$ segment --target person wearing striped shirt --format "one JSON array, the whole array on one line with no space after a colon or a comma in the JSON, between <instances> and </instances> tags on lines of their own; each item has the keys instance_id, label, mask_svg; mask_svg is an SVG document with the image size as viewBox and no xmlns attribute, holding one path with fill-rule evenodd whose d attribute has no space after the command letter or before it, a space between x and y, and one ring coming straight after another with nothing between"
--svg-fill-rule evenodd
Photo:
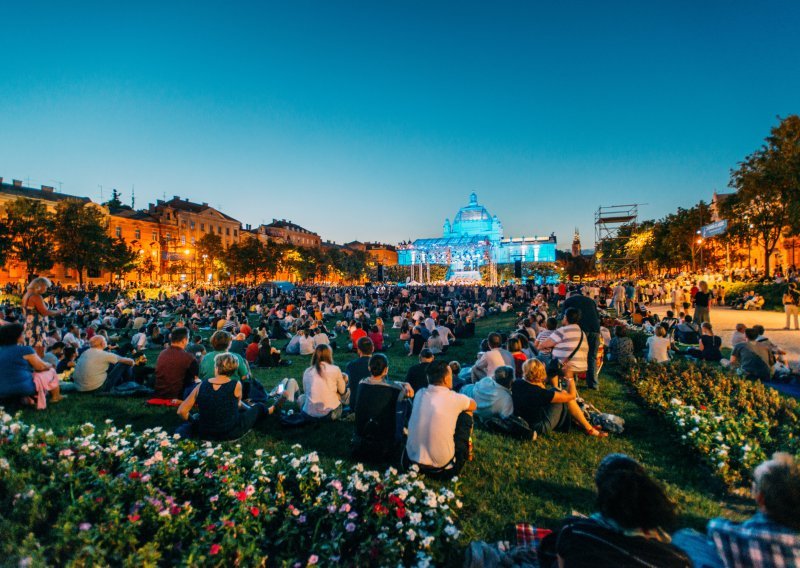
<instances>
[{"instance_id":1,"label":"person wearing striped shirt","mask_svg":"<svg viewBox=\"0 0 800 568\"><path fill-rule=\"evenodd\" d=\"M573 378L575 374L587 371L588 367L588 357L589 347L585 335L578 324L581 313L577 308L568 308L565 312L561 327L556 330L540 344L543 349L552 348L552 357L559 360L563 364L564 375L568 378Z\"/></svg>"},{"instance_id":2,"label":"person wearing striped shirt","mask_svg":"<svg viewBox=\"0 0 800 568\"><path fill-rule=\"evenodd\" d=\"M708 523L706 536L688 528L680 531L673 536L673 544L685 551L693 561L694 566L705 568L756 568L800 566L800 469L800 465L789 453L775 453L771 459L759 465L754 471L752 492L758 511L754 516L741 524L722 518L715 518Z\"/></svg>"}]
</instances>

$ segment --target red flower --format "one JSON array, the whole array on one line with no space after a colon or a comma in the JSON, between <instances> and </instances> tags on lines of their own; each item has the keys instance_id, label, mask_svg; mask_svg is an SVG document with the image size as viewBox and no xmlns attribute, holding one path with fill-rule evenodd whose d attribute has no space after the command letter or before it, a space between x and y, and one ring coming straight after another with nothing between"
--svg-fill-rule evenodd
<instances>
[{"instance_id":1,"label":"red flower","mask_svg":"<svg viewBox=\"0 0 800 568\"><path fill-rule=\"evenodd\" d=\"M228 527L232 527L236 524L234 522L229 520L225 520L223 523L223 526Z\"/></svg>"},{"instance_id":2,"label":"red flower","mask_svg":"<svg viewBox=\"0 0 800 568\"><path fill-rule=\"evenodd\" d=\"M98 471L98 475L103 476L107 474L108 473L107 470L102 469Z\"/></svg>"},{"instance_id":3,"label":"red flower","mask_svg":"<svg viewBox=\"0 0 800 568\"><path fill-rule=\"evenodd\" d=\"M102 503L104 500L104 498L102 497L96 497L95 500L98 503Z\"/></svg>"},{"instance_id":4,"label":"red flower","mask_svg":"<svg viewBox=\"0 0 800 568\"><path fill-rule=\"evenodd\" d=\"M254 507L250 507L249 512L255 517L257 517L260 513L259 509L257 507L253 506Z\"/></svg>"},{"instance_id":5,"label":"red flower","mask_svg":"<svg viewBox=\"0 0 800 568\"><path fill-rule=\"evenodd\" d=\"M129 474L129 478L134 480L139 479L141 478L141 474L137 471L134 471Z\"/></svg>"},{"instance_id":6,"label":"red flower","mask_svg":"<svg viewBox=\"0 0 800 568\"><path fill-rule=\"evenodd\" d=\"M132 514L128 515L128 520L133 523L139 520L140 520L140 515L136 514Z\"/></svg>"},{"instance_id":7,"label":"red flower","mask_svg":"<svg viewBox=\"0 0 800 568\"><path fill-rule=\"evenodd\" d=\"M402 519L405 517L406 511L404 507L401 506L396 509L395 513L397 517L397 518Z\"/></svg>"},{"instance_id":8,"label":"red flower","mask_svg":"<svg viewBox=\"0 0 800 568\"><path fill-rule=\"evenodd\" d=\"M174 516L174 515L178 515L181 511L181 508L177 505L172 505L170 508L170 514Z\"/></svg>"},{"instance_id":9,"label":"red flower","mask_svg":"<svg viewBox=\"0 0 800 568\"><path fill-rule=\"evenodd\" d=\"M247 498L246 492L244 491L240 491L236 493L236 499L242 502L246 500Z\"/></svg>"},{"instance_id":10,"label":"red flower","mask_svg":"<svg viewBox=\"0 0 800 568\"><path fill-rule=\"evenodd\" d=\"M703 405L701 405L700 404L699 409L704 411L707 410L707 407Z\"/></svg>"},{"instance_id":11,"label":"red flower","mask_svg":"<svg viewBox=\"0 0 800 568\"><path fill-rule=\"evenodd\" d=\"M375 491L379 493L383 491L384 490L384 486L381 484L377 484L375 487Z\"/></svg>"},{"instance_id":12,"label":"red flower","mask_svg":"<svg viewBox=\"0 0 800 568\"><path fill-rule=\"evenodd\" d=\"M206 527L206 529L207 531L212 532L216 529L216 525L215 524L211 524Z\"/></svg>"},{"instance_id":13,"label":"red flower","mask_svg":"<svg viewBox=\"0 0 800 568\"><path fill-rule=\"evenodd\" d=\"M373 510L376 514L380 514L379 515L388 513L388 508L383 505L379 503L374 503L376 504L373 506Z\"/></svg>"},{"instance_id":14,"label":"red flower","mask_svg":"<svg viewBox=\"0 0 800 568\"><path fill-rule=\"evenodd\" d=\"M220 551L221 550L221 546L220 545L215 543L211 547L209 551L211 555L217 555Z\"/></svg>"}]
</instances>

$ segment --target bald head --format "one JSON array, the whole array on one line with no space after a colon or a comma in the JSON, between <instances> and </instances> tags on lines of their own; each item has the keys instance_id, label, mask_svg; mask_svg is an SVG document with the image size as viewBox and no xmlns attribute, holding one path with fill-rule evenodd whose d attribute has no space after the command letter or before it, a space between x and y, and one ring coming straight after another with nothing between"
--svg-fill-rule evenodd
<instances>
[{"instance_id":1,"label":"bald head","mask_svg":"<svg viewBox=\"0 0 800 568\"><path fill-rule=\"evenodd\" d=\"M101 335L94 335L89 341L90 347L100 349L105 349L107 343L105 338Z\"/></svg>"}]
</instances>

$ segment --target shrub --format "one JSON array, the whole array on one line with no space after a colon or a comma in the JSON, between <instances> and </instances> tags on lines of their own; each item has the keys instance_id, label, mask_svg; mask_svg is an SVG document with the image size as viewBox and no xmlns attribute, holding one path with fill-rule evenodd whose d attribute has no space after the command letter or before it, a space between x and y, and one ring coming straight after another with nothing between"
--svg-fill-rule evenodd
<instances>
[{"instance_id":1,"label":"shrub","mask_svg":"<svg viewBox=\"0 0 800 568\"><path fill-rule=\"evenodd\" d=\"M773 310L782 309L783 304L782 299L783 295L788 288L788 283L777 284L772 282L768 283L738 282L729 283L723 282L726 292L726 304L729 305L738 300L740 300L745 293L753 290L764 297L765 301L763 309Z\"/></svg>"},{"instance_id":2,"label":"shrub","mask_svg":"<svg viewBox=\"0 0 800 568\"><path fill-rule=\"evenodd\" d=\"M4 559L28 564L125 565L183 564L208 566L257 565L425 565L431 562L447 563L459 535L455 525L455 509L462 506L450 489L429 490L413 470L406 475L389 468L384 474L338 463L325 472L316 453L242 456L238 446L225 447L173 439L158 427L136 435L130 428L97 430L90 423L74 429L63 437L17 420L0 410L0 530Z\"/></svg>"},{"instance_id":3,"label":"shrub","mask_svg":"<svg viewBox=\"0 0 800 568\"><path fill-rule=\"evenodd\" d=\"M633 387L648 407L658 410L681 438L683 443L699 452L702 460L715 470L718 476L731 488L747 487L754 467L777 450L800 455L800 441L797 434L800 423L800 408L795 400L784 397L775 390L760 383L750 381L717 367L680 360L668 364L646 363L635 366L625 372L624 377Z\"/></svg>"}]
</instances>

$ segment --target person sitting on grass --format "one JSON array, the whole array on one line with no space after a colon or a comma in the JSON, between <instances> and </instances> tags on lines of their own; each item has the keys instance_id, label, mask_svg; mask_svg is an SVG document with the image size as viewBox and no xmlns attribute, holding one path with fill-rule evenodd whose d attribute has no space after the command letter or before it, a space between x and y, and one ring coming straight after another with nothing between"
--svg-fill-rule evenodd
<instances>
[{"instance_id":1,"label":"person sitting on grass","mask_svg":"<svg viewBox=\"0 0 800 568\"><path fill-rule=\"evenodd\" d=\"M351 394L350 398L351 406L355 408L357 401L361 381L370 377L369 363L374 351L374 345L372 341L369 337L362 337L357 341L356 346L358 357L348 363L345 371L349 379L350 383Z\"/></svg>"},{"instance_id":2,"label":"person sitting on grass","mask_svg":"<svg viewBox=\"0 0 800 568\"><path fill-rule=\"evenodd\" d=\"M73 347L65 347L62 352L62 356L58 361L56 365L56 373L60 375L75 368L77 356L77 350Z\"/></svg>"},{"instance_id":3,"label":"person sitting on grass","mask_svg":"<svg viewBox=\"0 0 800 568\"><path fill-rule=\"evenodd\" d=\"M670 358L670 350L673 344L668 337L666 332L662 326L655 327L655 334L647 338L647 354L646 359L653 362L664 363L668 362Z\"/></svg>"},{"instance_id":4,"label":"person sitting on grass","mask_svg":"<svg viewBox=\"0 0 800 568\"><path fill-rule=\"evenodd\" d=\"M627 330L625 325L620 325L614 327L614 337L610 340L609 349L608 361L617 362L620 366L627 367L635 364L636 360L634 352L634 346L631 338L627 336Z\"/></svg>"},{"instance_id":5,"label":"person sitting on grass","mask_svg":"<svg viewBox=\"0 0 800 568\"><path fill-rule=\"evenodd\" d=\"M303 374L303 394L297 397L297 403L303 414L312 419L325 419L336 420L341 417L343 407L349 405L350 399L350 391L348 387L348 379L341 371L339 367L333 364L333 354L329 345L320 345L315 349L310 365ZM297 382L293 379L289 379L284 382L284 395L289 401L294 400L298 387Z\"/></svg>"},{"instance_id":6,"label":"person sitting on grass","mask_svg":"<svg viewBox=\"0 0 800 568\"><path fill-rule=\"evenodd\" d=\"M262 416L272 413L277 405L268 408L259 402L249 407L241 401L243 391L241 382L234 378L239 370L240 362L235 354L224 352L216 354L214 359L215 371L214 376L199 383L177 409L177 414L187 422L175 431L182 437L197 437L204 440L234 440L242 437L251 429ZM199 411L196 415L189 415L196 403Z\"/></svg>"},{"instance_id":7,"label":"person sitting on grass","mask_svg":"<svg viewBox=\"0 0 800 568\"><path fill-rule=\"evenodd\" d=\"M477 408L475 401L464 395L452 391L452 370L444 360L435 360L428 367L429 386L415 393L412 412L408 427L408 437L402 462L406 469L415 463L424 474L445 479L458 475L470 457L470 441L473 424L472 412Z\"/></svg>"},{"instance_id":8,"label":"person sitting on grass","mask_svg":"<svg viewBox=\"0 0 800 568\"><path fill-rule=\"evenodd\" d=\"M711 323L704 321L701 325L701 330L700 343L698 348L691 348L687 350L687 354L697 359L717 363L722 359L721 348L721 338L714 335Z\"/></svg>"},{"instance_id":9,"label":"person sitting on grass","mask_svg":"<svg viewBox=\"0 0 800 568\"><path fill-rule=\"evenodd\" d=\"M567 517L559 530L548 536L541 542L540 559L543 568L575 568L579 567L606 568L653 568L690 568L692 564L687 555L672 543L666 530L675 524L675 505L667 496L662 486L649 477L641 464L624 454L610 454L602 460L595 475L595 484L597 489L596 512L589 517Z\"/></svg>"},{"instance_id":10,"label":"person sitting on grass","mask_svg":"<svg viewBox=\"0 0 800 568\"><path fill-rule=\"evenodd\" d=\"M406 373L406 382L410 384L414 391L418 392L422 389L428 386L428 369L430 365L434 360L434 356L432 352L426 348L419 353L417 364L411 366Z\"/></svg>"},{"instance_id":11,"label":"person sitting on grass","mask_svg":"<svg viewBox=\"0 0 800 568\"><path fill-rule=\"evenodd\" d=\"M21 399L24 404L36 405L40 409L44 409L46 405L46 396L49 391L51 395L51 402L58 402L62 399L58 378L52 366L41 360L32 346L24 345L24 326L18 323L10 323L0 327L0 367L3 371L0 381L0 399L12 398Z\"/></svg>"},{"instance_id":12,"label":"person sitting on grass","mask_svg":"<svg viewBox=\"0 0 800 568\"><path fill-rule=\"evenodd\" d=\"M133 359L120 356L110 351L106 351L107 343L105 337L101 335L95 335L89 341L89 348L82 353L78 359L72 376L75 389L80 392L94 392L100 389L111 390L115 387L133 381L133 375L132 368L135 363Z\"/></svg>"},{"instance_id":13,"label":"person sitting on grass","mask_svg":"<svg viewBox=\"0 0 800 568\"><path fill-rule=\"evenodd\" d=\"M355 458L376 461L393 458L395 462L399 454L399 444L403 439L403 430L407 423L411 412L410 400L415 393L408 383L399 383L388 379L389 366L387 357L382 354L375 354L367 360L369 376L360 381L358 398L353 404L355 411L355 431L351 446ZM359 343L366 339L362 337Z\"/></svg>"},{"instance_id":14,"label":"person sitting on grass","mask_svg":"<svg viewBox=\"0 0 800 568\"><path fill-rule=\"evenodd\" d=\"M156 362L155 371L154 397L164 399L184 399L194 387L195 382L199 381L199 365L196 358L185 349L189 341L189 330L185 326L173 330L170 336L170 345L160 353Z\"/></svg>"},{"instance_id":15,"label":"person sitting on grass","mask_svg":"<svg viewBox=\"0 0 800 568\"><path fill-rule=\"evenodd\" d=\"M771 374L771 353L769 349L766 345L757 342L759 335L758 330L754 328L748 328L744 331L748 342L737 344L733 349L730 360L730 367L736 369L739 374L749 379L754 380L769 381Z\"/></svg>"},{"instance_id":16,"label":"person sitting on grass","mask_svg":"<svg viewBox=\"0 0 800 568\"><path fill-rule=\"evenodd\" d=\"M208 352L203 358L200 363L199 372L199 379L205 380L215 376L216 371L215 366L215 357L220 354L228 352L229 347L231 343L231 334L226 331L219 330L213 333L210 339L212 351ZM233 356L239 361L239 368L233 375L234 379L241 380L248 379L250 372L246 360L234 352Z\"/></svg>"},{"instance_id":17,"label":"person sitting on grass","mask_svg":"<svg viewBox=\"0 0 800 568\"><path fill-rule=\"evenodd\" d=\"M265 337L260 340L257 361L256 360L257 366L267 368L291 365L291 361L282 360L280 351L272 346L269 337Z\"/></svg>"},{"instance_id":18,"label":"person sitting on grass","mask_svg":"<svg viewBox=\"0 0 800 568\"><path fill-rule=\"evenodd\" d=\"M496 369L493 377L485 377L476 383L464 386L459 392L473 399L477 406L475 413L481 420L487 420L493 417L504 419L514 414L514 409L511 390L515 375L515 370L508 366L501 366Z\"/></svg>"},{"instance_id":19,"label":"person sitting on grass","mask_svg":"<svg viewBox=\"0 0 800 568\"><path fill-rule=\"evenodd\" d=\"M677 532L672 542L687 553L696 566L705 568L740 567L756 567L800 566L800 466L789 453L775 453L771 459L759 465L755 470L751 493L757 507L757 513L744 523L737 523L721 518L712 519L708 524L707 535L685 529Z\"/></svg>"},{"instance_id":20,"label":"person sitting on grass","mask_svg":"<svg viewBox=\"0 0 800 568\"><path fill-rule=\"evenodd\" d=\"M493 332L488 335L487 341L488 349L480 357L470 371L472 382L476 382L485 377L492 377L497 368L505 365L514 368L515 366L514 358L510 352L502 347L502 336L498 332Z\"/></svg>"},{"instance_id":21,"label":"person sitting on grass","mask_svg":"<svg viewBox=\"0 0 800 568\"><path fill-rule=\"evenodd\" d=\"M525 420L531 429L542 435L552 431L569 432L574 421L587 434L594 437L606 437L607 433L598 430L589 423L576 401L577 395L574 378L567 378L567 391L554 387L547 387L546 380L551 378L551 385L557 381L557 373L548 378L548 369L539 359L530 359L523 366L523 378L514 382L511 391L515 415Z\"/></svg>"}]
</instances>

